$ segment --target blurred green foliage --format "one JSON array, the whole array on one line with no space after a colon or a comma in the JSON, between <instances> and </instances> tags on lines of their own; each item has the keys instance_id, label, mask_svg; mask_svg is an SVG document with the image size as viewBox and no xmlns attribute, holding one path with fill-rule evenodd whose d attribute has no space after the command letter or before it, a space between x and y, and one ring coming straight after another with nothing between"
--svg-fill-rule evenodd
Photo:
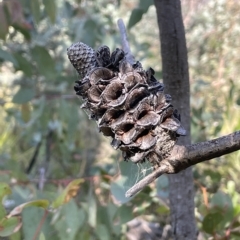
<instances>
[{"instance_id":1,"label":"blurred green foliage","mask_svg":"<svg viewBox=\"0 0 240 240\"><path fill-rule=\"evenodd\" d=\"M156 70L157 76L161 78L158 31L154 6L152 1L102 0L37 0L33 1L21 0L0 1L0 114L0 181L11 186L12 194L4 197L0 212L4 216L18 205L34 200L45 199L60 206L44 218L45 209L30 207L22 211L22 228L9 238L13 240L23 239L28 240L34 239L39 225L44 217L39 239L87 239L107 240L112 239L126 239L126 223L139 215L149 221L158 222L162 226L169 223L168 181L166 176L161 177L134 198L126 199L124 195L126 190L148 173L152 168L147 164L141 166L121 161L120 154L112 150L107 139L98 134L96 127L79 108L81 101L74 95L73 86L78 77L66 56L66 50L73 42L82 41L94 48L104 44L109 46L112 50L120 45L120 39L116 25L117 19L121 17L128 23L130 44L137 60L141 61L146 68L150 66ZM238 50L240 46L240 3L232 0L222 0L198 1L191 4L187 0L183 2L183 13L189 52L192 113L192 142L200 141L223 135L240 129L240 84L238 80L240 73L239 67L240 57ZM196 215L201 236L205 239L211 236L215 239L239 239L240 231L240 185L238 181L240 155L239 151L194 167ZM69 192L67 184L75 179L84 179L79 188ZM61 204L67 192L77 196L65 204Z\"/></svg>"}]
</instances>

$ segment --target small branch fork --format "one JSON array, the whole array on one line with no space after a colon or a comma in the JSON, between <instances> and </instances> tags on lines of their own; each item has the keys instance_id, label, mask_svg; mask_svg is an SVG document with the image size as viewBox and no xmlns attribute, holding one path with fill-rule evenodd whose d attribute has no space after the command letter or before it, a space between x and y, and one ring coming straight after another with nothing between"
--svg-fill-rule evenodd
<instances>
[{"instance_id":1,"label":"small branch fork","mask_svg":"<svg viewBox=\"0 0 240 240\"><path fill-rule=\"evenodd\" d=\"M240 150L240 130L231 134L212 140L198 143L185 146L175 145L169 157L161 162L160 166L150 174L136 184L126 192L126 197L130 197L136 194L140 191L146 186L152 182L157 178L165 173L168 174L172 174L177 173L193 165L224 155L228 154L235 151Z\"/></svg>"},{"instance_id":2,"label":"small branch fork","mask_svg":"<svg viewBox=\"0 0 240 240\"><path fill-rule=\"evenodd\" d=\"M161 162L160 166L156 169L150 174L136 184L125 193L126 197L130 197L136 194L140 191L146 186L152 182L160 176L164 174L172 174L177 173L191 166L223 155L228 154L235 151L240 150L240 130L231 134L212 140L189 145L185 146L175 145L169 157ZM128 41L126 29L123 20L119 18L118 25L121 36L122 42L122 48L126 54L126 58L131 64L135 62L133 55L132 55Z\"/></svg>"}]
</instances>

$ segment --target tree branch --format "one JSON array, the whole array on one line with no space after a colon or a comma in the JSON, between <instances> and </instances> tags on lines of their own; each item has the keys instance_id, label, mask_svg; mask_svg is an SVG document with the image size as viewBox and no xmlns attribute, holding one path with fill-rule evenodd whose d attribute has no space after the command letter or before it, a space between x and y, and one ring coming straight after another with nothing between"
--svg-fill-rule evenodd
<instances>
[{"instance_id":1,"label":"tree branch","mask_svg":"<svg viewBox=\"0 0 240 240\"><path fill-rule=\"evenodd\" d=\"M213 140L198 143L185 146L175 145L171 153L170 157L162 161L160 166L154 171L136 184L126 192L126 197L130 197L134 195L140 191L146 186L152 182L157 178L165 173L168 174L173 174L183 170L193 165L224 155L228 154L235 151L240 150L240 130L233 133Z\"/></svg>"},{"instance_id":2,"label":"tree branch","mask_svg":"<svg viewBox=\"0 0 240 240\"><path fill-rule=\"evenodd\" d=\"M188 133L188 135L179 139L178 144L186 146L191 144L190 111L190 86L188 66L187 47L181 9L181 0L154 0L157 16L160 38L162 63L162 75L164 87L164 92L172 96L172 105L177 109L181 116L181 123ZM194 189L192 169L189 168L177 174L168 175L169 183L169 195L170 213L172 232L172 239L190 239L195 240L197 236L194 208Z\"/></svg>"},{"instance_id":3,"label":"tree branch","mask_svg":"<svg viewBox=\"0 0 240 240\"><path fill-rule=\"evenodd\" d=\"M199 163L205 161L236 151L240 149L240 130L231 134L212 140L189 145L175 145L172 151L170 157L162 161L160 166L150 174L136 184L126 192L126 197L130 197L136 194L140 191L146 186L152 182L157 178L165 173L168 174L172 174L177 173L191 166ZM126 28L122 19L118 19L118 25L122 41L122 47L126 55L126 60L132 64L135 62L134 57L131 52L127 36Z\"/></svg>"}]
</instances>

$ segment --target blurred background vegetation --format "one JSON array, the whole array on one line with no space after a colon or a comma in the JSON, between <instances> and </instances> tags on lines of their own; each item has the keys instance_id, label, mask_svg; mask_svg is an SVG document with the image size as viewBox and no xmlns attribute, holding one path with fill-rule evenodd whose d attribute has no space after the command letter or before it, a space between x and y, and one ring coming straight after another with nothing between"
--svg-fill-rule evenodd
<instances>
[{"instance_id":1,"label":"blurred background vegetation","mask_svg":"<svg viewBox=\"0 0 240 240\"><path fill-rule=\"evenodd\" d=\"M159 36L154 4L149 0L44 0L1 0L0 5L0 175L0 181L11 185L12 194L4 199L4 207L9 211L19 204L32 200L43 198L51 201L61 194L68 183L75 178L81 178L85 180L81 185L76 198L48 215L43 225L41 239L61 240L94 239L98 240L125 239L132 239L129 233L130 221L137 217L156 224L160 230L169 223L168 179L164 175L134 198L128 199L124 198L125 191L144 176L150 169L150 165L141 166L123 162L120 153L112 149L108 139L99 134L94 122L89 121L85 113L79 107L82 101L76 97L73 90L74 81L79 77L67 59L66 50L73 42L81 41L94 48L107 44L112 50L120 46L120 38L116 24L117 18L122 18L128 26L130 45L137 60L141 61L145 69L150 66L156 70L156 76L161 80L161 66ZM240 129L240 2L233 0L182 0L182 7L188 47L191 88L191 101L192 141L196 142L217 137ZM240 151L194 167L196 215L197 222L202 239L240 239L240 233ZM28 208L23 211L22 217L23 225L20 231L5 239L18 240L32 240L45 211L37 208Z\"/></svg>"}]
</instances>

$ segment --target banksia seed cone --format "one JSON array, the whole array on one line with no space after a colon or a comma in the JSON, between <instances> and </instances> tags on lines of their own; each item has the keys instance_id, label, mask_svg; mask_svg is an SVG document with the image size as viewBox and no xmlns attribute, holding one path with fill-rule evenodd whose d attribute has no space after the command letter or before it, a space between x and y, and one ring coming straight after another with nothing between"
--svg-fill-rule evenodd
<instances>
[{"instance_id":1,"label":"banksia seed cone","mask_svg":"<svg viewBox=\"0 0 240 240\"><path fill-rule=\"evenodd\" d=\"M122 152L125 160L130 159L135 163L142 162L146 159L156 166L165 158L169 155L179 135L185 135L186 133L180 123L180 116L171 104L171 96L164 93L164 86L154 78L154 69L144 70L139 62L132 65L125 59L125 53L120 49L116 49L111 55L108 46L100 47L96 52L91 48L80 42L69 47L67 52L70 61L79 74L81 78L74 87L76 94L81 96L84 101L82 108L86 109L90 119L97 121L98 128L104 135L112 137L112 145L115 149L119 148Z\"/></svg>"}]
</instances>

